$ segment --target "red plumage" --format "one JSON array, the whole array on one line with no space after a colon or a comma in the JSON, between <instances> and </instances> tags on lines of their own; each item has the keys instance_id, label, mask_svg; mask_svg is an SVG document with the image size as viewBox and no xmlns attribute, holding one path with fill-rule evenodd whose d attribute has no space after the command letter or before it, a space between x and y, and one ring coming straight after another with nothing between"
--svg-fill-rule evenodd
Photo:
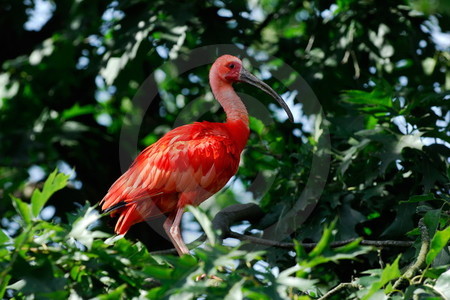
<instances>
[{"instance_id":1,"label":"red plumage","mask_svg":"<svg viewBox=\"0 0 450 300\"><path fill-rule=\"evenodd\" d=\"M198 205L212 195L220 190L237 171L241 153L247 141L249 133L248 114L245 106L232 87L233 82L245 82L258 87L273 97L283 106L292 121L292 115L283 100L271 88L244 69L240 60L233 56L225 55L218 58L213 65L210 72L210 82L213 93L225 111L228 120L224 123L200 122L179 127L169 132L158 141L141 152L130 167L111 187L101 202L103 211L111 212L112 216L119 215L115 230L118 234L125 234L132 225L162 214L168 216L163 227L180 255L190 253L181 237L179 226L185 205Z\"/></svg>"},{"instance_id":2,"label":"red plumage","mask_svg":"<svg viewBox=\"0 0 450 300\"><path fill-rule=\"evenodd\" d=\"M222 188L237 171L243 146L233 138L238 134L245 140L248 133L245 124L235 122L230 124L224 123L198 122L173 129L156 142L141 152L130 167L111 187L102 201L102 210L108 210L109 208L120 207L112 211L112 216L120 214L115 230L119 235L127 232L130 226L156 216L167 213L187 205L198 205Z\"/></svg>"}]
</instances>

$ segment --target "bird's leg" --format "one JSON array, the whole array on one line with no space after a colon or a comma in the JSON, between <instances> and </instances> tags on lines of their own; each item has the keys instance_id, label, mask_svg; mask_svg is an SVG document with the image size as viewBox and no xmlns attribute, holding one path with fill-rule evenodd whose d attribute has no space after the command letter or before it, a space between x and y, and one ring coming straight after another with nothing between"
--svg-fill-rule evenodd
<instances>
[{"instance_id":1,"label":"bird's leg","mask_svg":"<svg viewBox=\"0 0 450 300\"><path fill-rule=\"evenodd\" d=\"M182 216L184 212L184 208L180 208L169 215L163 225L165 231L169 237L177 251L180 256L190 253L182 238L179 225L180 225ZM208 275L202 274L198 276L194 280L199 281L203 279ZM223 281L221 278L214 275L210 275L209 278L219 281Z\"/></svg>"},{"instance_id":2,"label":"bird's leg","mask_svg":"<svg viewBox=\"0 0 450 300\"><path fill-rule=\"evenodd\" d=\"M182 238L179 225L180 225L182 216L184 212L184 208L179 208L178 210L170 214L164 223L163 226L164 229L177 251L180 256L184 254L189 254L189 250L185 244Z\"/></svg>"}]
</instances>

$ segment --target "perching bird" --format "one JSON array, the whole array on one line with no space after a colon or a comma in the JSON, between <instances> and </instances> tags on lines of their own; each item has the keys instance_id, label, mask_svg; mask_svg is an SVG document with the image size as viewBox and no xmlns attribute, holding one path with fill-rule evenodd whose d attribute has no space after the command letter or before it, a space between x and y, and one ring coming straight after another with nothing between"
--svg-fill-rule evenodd
<instances>
[{"instance_id":1,"label":"perching bird","mask_svg":"<svg viewBox=\"0 0 450 300\"><path fill-rule=\"evenodd\" d=\"M257 87L276 99L285 110L290 120L293 121L293 116L285 102L273 89L243 68L241 59L230 55L223 55L214 62L209 73L210 84L214 95L225 111L228 120L224 123L198 122L173 129L156 142L141 152L129 168L111 187L101 202L103 211L111 212L111 216L119 216L115 228L116 233L125 234L132 225L165 213L167 219L162 226L180 255L189 253L180 233L180 221L186 205L198 205L220 190L238 170L240 155L247 142L249 134L249 121L246 107L233 89L232 84L236 82L245 82Z\"/></svg>"}]
</instances>

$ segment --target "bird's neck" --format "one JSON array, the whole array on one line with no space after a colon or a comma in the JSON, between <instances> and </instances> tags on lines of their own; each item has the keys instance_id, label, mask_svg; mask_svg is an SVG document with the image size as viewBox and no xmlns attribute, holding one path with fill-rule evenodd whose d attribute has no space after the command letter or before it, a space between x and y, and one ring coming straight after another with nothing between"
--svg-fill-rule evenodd
<instances>
[{"instance_id":1,"label":"bird's neck","mask_svg":"<svg viewBox=\"0 0 450 300\"><path fill-rule=\"evenodd\" d=\"M248 128L249 121L247 109L242 101L236 93L233 88L231 84L224 81L215 76L210 76L210 84L214 95L223 108L226 114L227 118L227 123L234 123L240 121Z\"/></svg>"},{"instance_id":2,"label":"bird's neck","mask_svg":"<svg viewBox=\"0 0 450 300\"><path fill-rule=\"evenodd\" d=\"M225 82L216 76L213 76L214 72L211 72L210 77L210 84L214 95L225 111L227 118L225 125L233 139L238 146L240 151L242 151L247 142L249 134L249 119L247 110L244 104L240 98L236 93L230 83Z\"/></svg>"}]
</instances>

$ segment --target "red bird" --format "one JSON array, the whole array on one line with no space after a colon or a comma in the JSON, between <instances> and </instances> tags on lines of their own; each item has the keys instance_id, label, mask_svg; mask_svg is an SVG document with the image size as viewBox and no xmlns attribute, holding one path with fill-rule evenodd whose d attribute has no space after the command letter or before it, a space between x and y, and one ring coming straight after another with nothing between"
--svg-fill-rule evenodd
<instances>
[{"instance_id":1,"label":"red bird","mask_svg":"<svg viewBox=\"0 0 450 300\"><path fill-rule=\"evenodd\" d=\"M162 214L168 215L163 227L180 255L190 253L182 239L179 226L186 205L198 205L220 190L238 170L240 155L247 142L249 134L248 114L245 106L232 87L234 82L245 82L257 87L275 98L286 111L289 119L293 120L292 114L284 101L273 89L243 68L241 59L230 55L223 55L216 60L212 66L209 76L212 92L225 111L228 120L224 123L198 122L173 129L156 142L141 152L129 168L111 187L101 202L103 210L119 217L114 230L119 234L125 234L132 225Z\"/></svg>"}]
</instances>

